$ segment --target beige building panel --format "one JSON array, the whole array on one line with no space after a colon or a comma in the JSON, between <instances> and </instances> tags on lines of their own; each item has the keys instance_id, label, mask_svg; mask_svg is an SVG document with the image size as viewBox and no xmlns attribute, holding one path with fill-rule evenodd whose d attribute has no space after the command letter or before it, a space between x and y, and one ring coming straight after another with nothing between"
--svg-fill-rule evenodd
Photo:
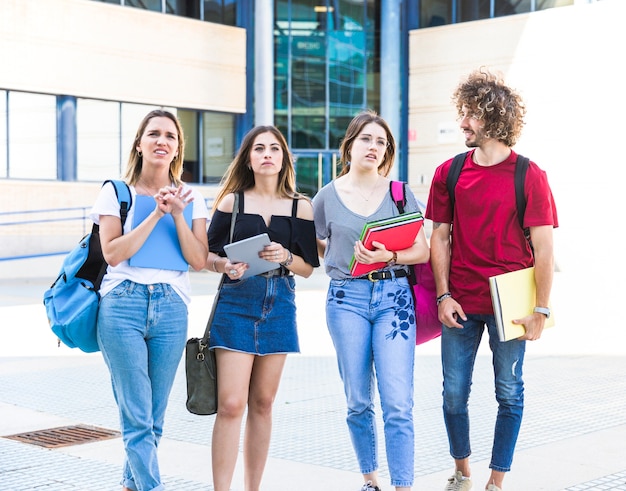
<instances>
[{"instance_id":1,"label":"beige building panel","mask_svg":"<svg viewBox=\"0 0 626 491\"><path fill-rule=\"evenodd\" d=\"M246 73L245 29L198 21L176 16L82 0L3 0L0 6L0 50L3 54L3 69L0 73L0 88L149 104L237 113L245 113Z\"/></svg>"},{"instance_id":2,"label":"beige building panel","mask_svg":"<svg viewBox=\"0 0 626 491\"><path fill-rule=\"evenodd\" d=\"M409 135L409 183L421 199L425 201L435 167L465 149L450 97L458 82L472 70L483 65L503 72L507 82L522 95L528 109L525 128L515 150L529 157L546 170L558 206L560 227L555 234L555 251L559 270L580 273L580 257L593 258L583 266L589 282L595 271L615 270L623 272L626 267L620 242L612 240L598 242L586 236L580 240L581 223L590 230L614 230L615 210L623 209L622 188L626 175L622 148L623 116L626 112L626 102L623 97L623 57L620 48L626 45L626 29L622 26L626 13L626 3L622 0L605 0L598 2L557 8L534 13L413 31L410 35Z\"/></svg>"}]
</instances>

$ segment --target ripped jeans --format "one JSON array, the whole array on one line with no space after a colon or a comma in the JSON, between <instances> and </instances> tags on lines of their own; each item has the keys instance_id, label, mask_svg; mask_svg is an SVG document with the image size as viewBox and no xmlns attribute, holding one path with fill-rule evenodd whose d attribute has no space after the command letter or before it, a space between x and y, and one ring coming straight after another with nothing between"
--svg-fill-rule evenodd
<instances>
[{"instance_id":1,"label":"ripped jeans","mask_svg":"<svg viewBox=\"0 0 626 491\"><path fill-rule=\"evenodd\" d=\"M522 376L522 368L525 351L525 341L512 340L505 342L499 342L494 315L475 315L467 314L467 321L457 320L465 327L461 329L444 327L441 338L443 375L443 406L444 418L448 436L451 456L455 459L465 459L471 454L468 403L472 381L472 374L477 353L485 327L488 333L495 379L495 391L498 409L494 433L490 468L497 471L509 472L521 424L524 404L524 386Z\"/></svg>"}]
</instances>

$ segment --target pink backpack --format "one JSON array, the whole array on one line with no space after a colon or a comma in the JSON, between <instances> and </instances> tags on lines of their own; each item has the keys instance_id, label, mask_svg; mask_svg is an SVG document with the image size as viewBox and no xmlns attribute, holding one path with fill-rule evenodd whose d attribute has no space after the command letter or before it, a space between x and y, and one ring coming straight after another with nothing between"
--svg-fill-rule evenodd
<instances>
[{"instance_id":1,"label":"pink backpack","mask_svg":"<svg viewBox=\"0 0 626 491\"><path fill-rule=\"evenodd\" d=\"M415 305L416 321L416 345L422 344L435 338L440 336L442 331L442 325L438 318L438 308L436 302L436 286L433 273L430 262L413 265L409 266L411 273L409 280L412 286L412 291ZM404 207L406 202L404 189L405 183L398 181L392 181L390 188L391 195L400 213L404 213Z\"/></svg>"}]
</instances>

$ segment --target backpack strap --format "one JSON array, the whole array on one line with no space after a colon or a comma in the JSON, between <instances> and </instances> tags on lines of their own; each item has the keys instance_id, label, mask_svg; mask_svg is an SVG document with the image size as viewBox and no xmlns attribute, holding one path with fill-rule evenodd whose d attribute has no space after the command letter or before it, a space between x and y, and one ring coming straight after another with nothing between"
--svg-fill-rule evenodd
<instances>
[{"instance_id":1,"label":"backpack strap","mask_svg":"<svg viewBox=\"0 0 626 491\"><path fill-rule=\"evenodd\" d=\"M123 228L127 218L128 212L132 204L132 197L129 186L123 181L119 180L107 180L103 182L103 186L107 183L112 183L120 206L120 216L122 227L122 234L123 232Z\"/></svg>"},{"instance_id":2,"label":"backpack strap","mask_svg":"<svg viewBox=\"0 0 626 491\"><path fill-rule=\"evenodd\" d=\"M452 209L454 209L455 199L455 187L459 178L460 174L466 158L469 152L465 152L455 156L450 167L446 182L447 187L450 199Z\"/></svg>"},{"instance_id":3,"label":"backpack strap","mask_svg":"<svg viewBox=\"0 0 626 491\"><path fill-rule=\"evenodd\" d=\"M518 215L518 219L521 227L524 229L523 222L526 208L525 187L525 181L526 175L529 165L529 159L518 154L515 172L515 183L516 203Z\"/></svg>"},{"instance_id":4,"label":"backpack strap","mask_svg":"<svg viewBox=\"0 0 626 491\"><path fill-rule=\"evenodd\" d=\"M400 214L404 214L404 209L406 202L405 183L401 181L390 181L390 193L393 200Z\"/></svg>"}]
</instances>

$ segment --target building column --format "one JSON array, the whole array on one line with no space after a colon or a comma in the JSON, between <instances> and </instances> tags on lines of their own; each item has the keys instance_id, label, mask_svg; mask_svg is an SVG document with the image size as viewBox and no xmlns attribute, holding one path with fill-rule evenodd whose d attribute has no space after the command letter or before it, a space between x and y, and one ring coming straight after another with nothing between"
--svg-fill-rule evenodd
<instances>
[{"instance_id":1,"label":"building column","mask_svg":"<svg viewBox=\"0 0 626 491\"><path fill-rule=\"evenodd\" d=\"M382 0L381 5L381 57L380 82L381 116L387 121L396 141L397 150L395 164L389 176L392 179L398 179L399 173L399 165L402 160L399 151L406 152L406 139L401 133L401 112L402 104L400 79L402 81L401 66L401 24L400 17L401 11L400 0Z\"/></svg>"},{"instance_id":2,"label":"building column","mask_svg":"<svg viewBox=\"0 0 626 491\"><path fill-rule=\"evenodd\" d=\"M273 36L274 22L273 7L275 2L266 0L256 0L254 18L254 52L255 56L254 63L254 119L255 125L274 125L274 40Z\"/></svg>"},{"instance_id":3,"label":"building column","mask_svg":"<svg viewBox=\"0 0 626 491\"><path fill-rule=\"evenodd\" d=\"M77 102L76 97L70 96L57 96L57 107L56 111L57 119L57 179L61 181L77 181L77 137L76 108Z\"/></svg>"}]
</instances>

